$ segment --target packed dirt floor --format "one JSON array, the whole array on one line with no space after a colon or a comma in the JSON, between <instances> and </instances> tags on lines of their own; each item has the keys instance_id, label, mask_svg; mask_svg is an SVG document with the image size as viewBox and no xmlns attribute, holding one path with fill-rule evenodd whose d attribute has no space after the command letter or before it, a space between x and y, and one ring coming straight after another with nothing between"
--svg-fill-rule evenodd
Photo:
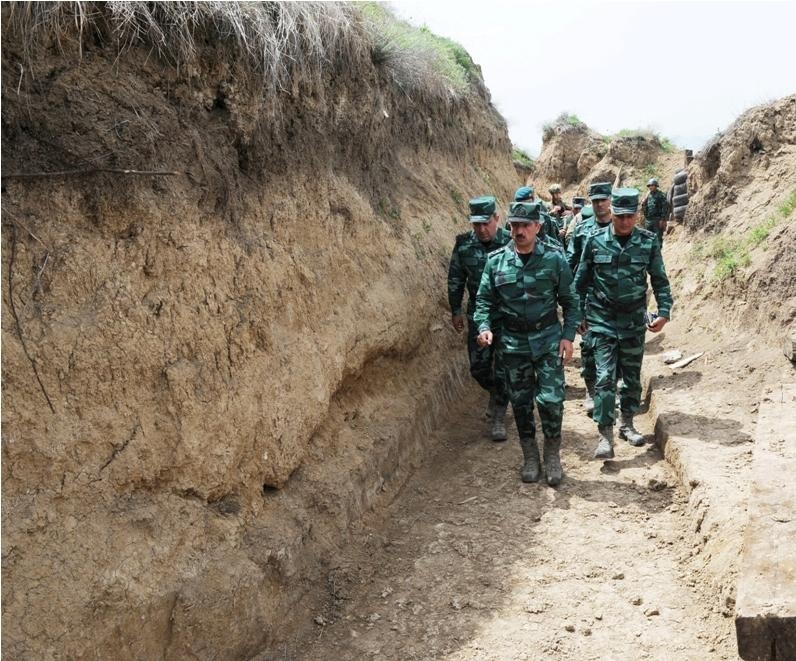
<instances>
[{"instance_id":1,"label":"packed dirt floor","mask_svg":"<svg viewBox=\"0 0 796 661\"><path fill-rule=\"evenodd\" d=\"M519 481L521 455L511 417L507 443L489 441L484 396L473 383L432 435L438 451L411 477L389 507L366 517L331 566L326 607L281 649L267 651L257 659L432 659L737 659L731 618L716 611L713 595L705 595L688 525L687 498L657 445L636 448L618 440L616 459L606 462L592 460L596 427L582 409L583 389L576 362L566 369L568 386L564 422L564 482L557 489ZM637 427L651 439L653 421L639 415Z\"/></svg>"}]
</instances>

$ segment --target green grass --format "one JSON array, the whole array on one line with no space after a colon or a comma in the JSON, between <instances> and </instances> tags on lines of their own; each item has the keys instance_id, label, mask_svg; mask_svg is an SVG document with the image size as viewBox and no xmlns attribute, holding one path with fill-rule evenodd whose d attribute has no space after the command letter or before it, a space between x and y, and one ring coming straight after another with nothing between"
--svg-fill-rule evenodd
<instances>
[{"instance_id":1,"label":"green grass","mask_svg":"<svg viewBox=\"0 0 796 661\"><path fill-rule=\"evenodd\" d=\"M722 281L732 276L741 268L748 267L751 263L750 251L761 245L765 248L765 243L774 228L780 221L789 217L796 208L796 189L781 202L774 215L769 217L764 221L746 231L739 239L733 240L723 237L718 237L709 243L697 243L691 251L696 260L707 257L716 261L713 273L715 279Z\"/></svg>"},{"instance_id":2,"label":"green grass","mask_svg":"<svg viewBox=\"0 0 796 661\"><path fill-rule=\"evenodd\" d=\"M518 148L520 147L513 146L512 153L512 159L516 161L529 168L533 168L534 164L534 160L529 156L525 150Z\"/></svg>"},{"instance_id":3,"label":"green grass","mask_svg":"<svg viewBox=\"0 0 796 661\"><path fill-rule=\"evenodd\" d=\"M679 149L673 144L669 138L662 136L658 133L649 129L623 129L612 136L607 136L609 141L616 138L629 137L640 137L649 140L657 140L660 144L664 152L669 153L673 153Z\"/></svg>"},{"instance_id":4,"label":"green grass","mask_svg":"<svg viewBox=\"0 0 796 661\"><path fill-rule=\"evenodd\" d=\"M796 190L793 190L790 194L781 204L778 209L778 212L783 219L791 215L796 207Z\"/></svg>"},{"instance_id":5,"label":"green grass","mask_svg":"<svg viewBox=\"0 0 796 661\"><path fill-rule=\"evenodd\" d=\"M450 195L455 204L462 205L463 199L461 195L457 189L451 188L450 191Z\"/></svg>"},{"instance_id":6,"label":"green grass","mask_svg":"<svg viewBox=\"0 0 796 661\"><path fill-rule=\"evenodd\" d=\"M466 97L471 89L471 82L479 76L477 68L469 54L460 44L431 32L426 26L416 27L396 17L382 4L370 2L353 5L359 8L365 18L366 27L373 41L371 56L373 63L387 71L398 86L409 96L418 95L427 98L444 98L456 100Z\"/></svg>"}]
</instances>

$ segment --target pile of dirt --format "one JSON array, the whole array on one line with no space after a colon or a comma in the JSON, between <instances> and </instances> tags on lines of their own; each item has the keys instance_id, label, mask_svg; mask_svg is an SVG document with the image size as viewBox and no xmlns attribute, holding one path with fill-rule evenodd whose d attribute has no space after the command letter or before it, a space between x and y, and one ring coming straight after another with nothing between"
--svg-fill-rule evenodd
<instances>
[{"instance_id":1,"label":"pile of dirt","mask_svg":"<svg viewBox=\"0 0 796 661\"><path fill-rule=\"evenodd\" d=\"M678 239L666 254L670 274L679 286L682 309L695 318L721 319L721 327L737 329L754 329L761 338L778 345L783 333L796 317L796 225L791 221L796 202L796 94L775 102L750 109L703 149L688 168L690 197L683 228L678 228Z\"/></svg>"},{"instance_id":2,"label":"pile of dirt","mask_svg":"<svg viewBox=\"0 0 796 661\"><path fill-rule=\"evenodd\" d=\"M170 67L145 43L119 53L99 39L84 41L81 52L61 52L55 43L29 54L13 35L3 37L2 113L3 213L3 643L8 658L118 657L155 658L245 658L286 636L313 596L329 548L384 491L393 491L421 451L427 427L457 382L462 339L440 332L449 315L443 291L452 235L466 228L466 198L491 191L505 203L515 180L506 127L481 85L455 104L408 99L369 53L328 65L324 78L293 76L287 89L264 95L256 73L227 43L209 41L192 66ZM6 177L64 170L81 172L67 176ZM154 176L119 173L130 170L178 173Z\"/></svg>"},{"instance_id":3,"label":"pile of dirt","mask_svg":"<svg viewBox=\"0 0 796 661\"><path fill-rule=\"evenodd\" d=\"M666 149L660 139L654 133L640 132L634 135L603 136L572 116L563 114L547 127L543 135L542 150L533 172L528 174L525 181L534 185L544 198L548 187L552 183L561 184L565 199L575 195L587 195L590 183L607 180L618 185L636 187L643 191L647 180L653 176L659 179L662 191L667 189L675 172L680 168L683 162L683 155Z\"/></svg>"}]
</instances>

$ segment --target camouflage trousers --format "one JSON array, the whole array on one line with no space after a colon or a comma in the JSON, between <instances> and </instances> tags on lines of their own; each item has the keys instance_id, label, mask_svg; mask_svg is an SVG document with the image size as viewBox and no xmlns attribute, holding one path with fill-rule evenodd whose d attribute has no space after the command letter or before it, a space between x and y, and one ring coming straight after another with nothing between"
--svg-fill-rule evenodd
<instances>
[{"instance_id":1,"label":"camouflage trousers","mask_svg":"<svg viewBox=\"0 0 796 661\"><path fill-rule=\"evenodd\" d=\"M596 367L594 353L594 336L588 329L581 337L581 342L580 346L581 354L581 375L586 383L594 383L596 380Z\"/></svg>"},{"instance_id":2,"label":"camouflage trousers","mask_svg":"<svg viewBox=\"0 0 796 661\"><path fill-rule=\"evenodd\" d=\"M664 237L664 233L661 224L662 220L644 220L644 228L656 234L658 238L661 248L663 243Z\"/></svg>"},{"instance_id":3,"label":"camouflage trousers","mask_svg":"<svg viewBox=\"0 0 796 661\"><path fill-rule=\"evenodd\" d=\"M594 351L597 375L595 388L593 420L600 426L613 426L615 421L615 396L617 380L617 370L621 368L622 386L619 391L620 399L620 409L623 414L631 415L637 412L640 406L641 386L640 376L645 344L645 337L643 333L636 336L621 339L595 332L594 337Z\"/></svg>"},{"instance_id":4,"label":"camouflage trousers","mask_svg":"<svg viewBox=\"0 0 796 661\"><path fill-rule=\"evenodd\" d=\"M544 436L548 438L556 438L561 436L564 395L564 371L558 355L559 341L555 340L545 347L544 351L534 355L507 353L502 358L506 376L507 389L520 439L535 437L535 425L533 411L535 402L538 409Z\"/></svg>"},{"instance_id":5,"label":"camouflage trousers","mask_svg":"<svg viewBox=\"0 0 796 661\"><path fill-rule=\"evenodd\" d=\"M506 405L508 400L504 370L499 350L500 332L493 329L493 344L486 347L479 347L476 340L478 333L477 326L468 317L468 334L467 338L470 373L480 386L494 396L495 403L500 406Z\"/></svg>"}]
</instances>

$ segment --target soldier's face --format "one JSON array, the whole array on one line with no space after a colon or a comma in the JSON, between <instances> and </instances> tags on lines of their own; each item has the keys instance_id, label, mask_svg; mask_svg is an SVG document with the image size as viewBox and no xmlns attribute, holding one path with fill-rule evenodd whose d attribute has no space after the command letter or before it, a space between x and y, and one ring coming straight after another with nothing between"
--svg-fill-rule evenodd
<instances>
[{"instance_id":1,"label":"soldier's face","mask_svg":"<svg viewBox=\"0 0 796 661\"><path fill-rule=\"evenodd\" d=\"M614 234L618 236L628 236L632 231L638 218L637 212L632 214L612 214L612 219Z\"/></svg>"},{"instance_id":2,"label":"soldier's face","mask_svg":"<svg viewBox=\"0 0 796 661\"><path fill-rule=\"evenodd\" d=\"M610 199L604 198L606 199L598 199L592 201L592 205L594 212L598 219L606 221L610 215Z\"/></svg>"},{"instance_id":3,"label":"soldier's face","mask_svg":"<svg viewBox=\"0 0 796 661\"><path fill-rule=\"evenodd\" d=\"M474 231L479 240L484 243L488 243L495 237L498 224L498 214L494 214L487 223L474 223L473 225Z\"/></svg>"},{"instance_id":4,"label":"soldier's face","mask_svg":"<svg viewBox=\"0 0 796 661\"><path fill-rule=\"evenodd\" d=\"M511 234L515 244L520 252L529 248L533 243L541 227L541 223L532 221L527 223L515 222L511 222Z\"/></svg>"}]
</instances>

